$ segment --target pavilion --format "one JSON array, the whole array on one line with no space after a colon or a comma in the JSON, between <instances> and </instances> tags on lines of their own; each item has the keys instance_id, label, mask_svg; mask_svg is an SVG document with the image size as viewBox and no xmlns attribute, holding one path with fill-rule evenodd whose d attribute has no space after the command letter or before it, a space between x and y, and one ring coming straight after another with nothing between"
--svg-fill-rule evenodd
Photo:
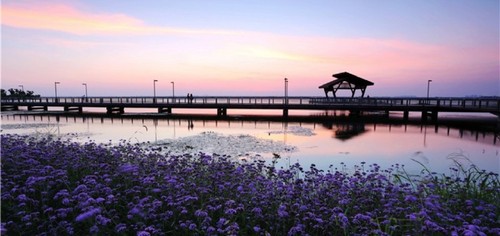
<instances>
[{"instance_id":1,"label":"pavilion","mask_svg":"<svg viewBox=\"0 0 500 236\"><path fill-rule=\"evenodd\" d=\"M336 93L339 89L346 90L351 90L353 98L357 89L361 90L361 97L365 97L364 96L367 86L371 86L375 84L374 83L347 72L344 72L331 75L337 79L332 81L331 81L318 87L324 89L326 97L328 98L328 92L332 91L334 99L336 97Z\"/></svg>"}]
</instances>

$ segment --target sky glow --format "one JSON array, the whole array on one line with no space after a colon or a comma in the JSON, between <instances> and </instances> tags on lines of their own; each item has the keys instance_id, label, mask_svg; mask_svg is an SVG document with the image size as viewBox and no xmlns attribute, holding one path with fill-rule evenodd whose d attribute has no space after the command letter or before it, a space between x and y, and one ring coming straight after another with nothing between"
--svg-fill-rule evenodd
<instances>
[{"instance_id":1,"label":"sky glow","mask_svg":"<svg viewBox=\"0 0 500 236\"><path fill-rule=\"evenodd\" d=\"M157 96L172 96L171 81L175 82L176 95L192 93L196 96L250 95L283 96L283 78L289 78L289 96L324 96L318 86L333 79L332 74L347 71L376 83L366 91L369 96L426 96L427 79L432 79L431 96L500 96L499 66L499 2L493 0L461 1L317 1L313 3L302 1L64 1L17 1L3 0L2 5L2 89L17 88L21 85L44 96L54 96L54 82L59 80L58 96L81 96L85 93L82 83L87 83L89 96L152 96L155 78Z\"/></svg>"}]
</instances>

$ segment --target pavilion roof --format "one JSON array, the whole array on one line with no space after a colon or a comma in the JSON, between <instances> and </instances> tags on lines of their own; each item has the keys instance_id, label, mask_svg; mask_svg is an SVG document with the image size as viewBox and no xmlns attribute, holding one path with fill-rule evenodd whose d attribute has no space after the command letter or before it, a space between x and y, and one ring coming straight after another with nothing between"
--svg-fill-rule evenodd
<instances>
[{"instance_id":1,"label":"pavilion roof","mask_svg":"<svg viewBox=\"0 0 500 236\"><path fill-rule=\"evenodd\" d=\"M321 88L328 88L336 84L342 83L342 82L346 81L350 83L355 85L356 87L361 86L359 87L364 87L374 85L374 83L347 72L343 72L341 73L333 74L332 76L336 78L338 78L337 79L324 84L318 87Z\"/></svg>"}]
</instances>

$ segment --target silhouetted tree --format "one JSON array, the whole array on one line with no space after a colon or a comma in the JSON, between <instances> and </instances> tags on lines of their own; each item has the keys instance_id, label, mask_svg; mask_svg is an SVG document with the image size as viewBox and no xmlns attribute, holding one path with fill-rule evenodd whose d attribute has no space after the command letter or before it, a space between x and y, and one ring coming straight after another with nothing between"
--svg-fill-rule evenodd
<instances>
[{"instance_id":1,"label":"silhouetted tree","mask_svg":"<svg viewBox=\"0 0 500 236\"><path fill-rule=\"evenodd\" d=\"M8 89L9 94L8 95L5 89L1 89L1 97L4 98L18 98L35 97L40 97L40 95L36 94L32 91L29 90L25 91L19 89L15 89L12 88Z\"/></svg>"}]
</instances>

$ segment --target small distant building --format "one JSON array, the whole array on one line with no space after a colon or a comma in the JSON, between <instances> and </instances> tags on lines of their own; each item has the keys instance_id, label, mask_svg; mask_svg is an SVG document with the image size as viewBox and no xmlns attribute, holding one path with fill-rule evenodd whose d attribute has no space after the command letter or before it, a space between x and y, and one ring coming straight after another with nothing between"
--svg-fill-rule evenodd
<instances>
[{"instance_id":1,"label":"small distant building","mask_svg":"<svg viewBox=\"0 0 500 236\"><path fill-rule=\"evenodd\" d=\"M365 97L364 96L367 86L371 86L375 84L374 83L347 72L344 72L331 75L337 79L319 86L320 89L323 88L326 96L328 99L328 92L332 92L334 98L336 98L336 93L339 89L344 90L351 90L353 98L357 89L361 90L361 97Z\"/></svg>"}]
</instances>

